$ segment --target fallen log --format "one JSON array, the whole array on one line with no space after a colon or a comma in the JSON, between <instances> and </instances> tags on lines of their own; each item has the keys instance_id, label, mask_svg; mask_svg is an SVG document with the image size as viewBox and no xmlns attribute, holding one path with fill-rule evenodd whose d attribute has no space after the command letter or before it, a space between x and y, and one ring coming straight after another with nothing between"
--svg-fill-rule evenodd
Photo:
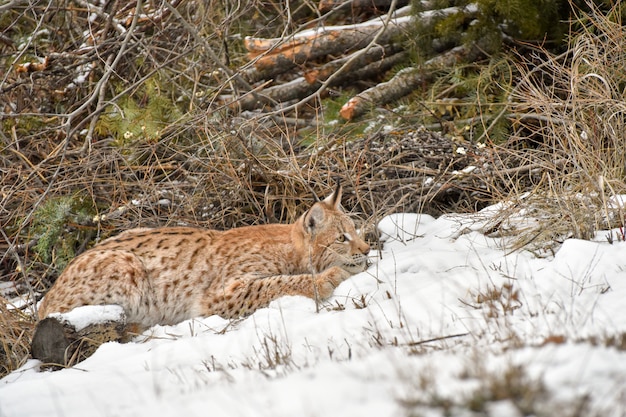
<instances>
[{"instance_id":1,"label":"fallen log","mask_svg":"<svg viewBox=\"0 0 626 417\"><path fill-rule=\"evenodd\" d=\"M384 60L399 52L399 48L393 45L385 46L378 45L371 48L364 54L356 58L349 67L345 68L346 73L353 68L361 68L374 62ZM304 79L310 84L317 82L324 81L337 71L359 53L358 51L342 58L334 60L318 68L305 71L303 75ZM346 75L341 78L344 78L350 75Z\"/></svg>"},{"instance_id":2,"label":"fallen log","mask_svg":"<svg viewBox=\"0 0 626 417\"><path fill-rule=\"evenodd\" d=\"M429 60L422 67L409 67L400 71L390 80L363 91L350 99L340 110L340 115L343 119L351 120L363 114L374 106L385 104L398 99L410 93L421 85L434 79L436 71L441 68L454 66L466 62L474 62L480 55L480 50L473 45L467 46L463 45L450 50Z\"/></svg>"},{"instance_id":3,"label":"fallen log","mask_svg":"<svg viewBox=\"0 0 626 417\"><path fill-rule=\"evenodd\" d=\"M360 49L368 45L377 33L384 28L381 22L366 25L357 25L325 27L305 32L300 36L289 41L276 46L263 56L259 57L254 63L254 68L243 73L244 78L250 83L265 79L272 78L277 75L286 72L294 67L328 55L341 55L349 51ZM412 17L402 17L397 19L393 19L387 27L380 43L387 43L392 37L396 36L410 25ZM250 49L257 48L252 44L259 43L259 39L246 39L246 47ZM253 52L251 56L257 53Z\"/></svg>"},{"instance_id":4,"label":"fallen log","mask_svg":"<svg viewBox=\"0 0 626 417\"><path fill-rule=\"evenodd\" d=\"M388 14L382 16L378 16L365 22L354 24L326 26L322 25L314 28L301 31L287 37L275 38L258 38L247 36L244 40L244 46L249 51L248 55L251 59L256 57L262 53L276 53L288 50L299 45L311 43L311 41L323 39L325 37L331 38L333 33L345 32L351 34L361 30L365 35L371 30L380 29L388 18ZM397 19L403 17L409 17L410 7L404 7L391 13L391 20Z\"/></svg>"},{"instance_id":5,"label":"fallen log","mask_svg":"<svg viewBox=\"0 0 626 417\"><path fill-rule=\"evenodd\" d=\"M249 58L253 60L253 67L241 71L243 78L250 83L272 78L291 69L328 55L339 55L366 47L376 36L378 44L386 44L403 33L411 27L414 19L418 19L426 22L436 16L463 13L467 14L475 12L475 6L471 5L464 8L453 7L437 10L424 11L415 16L405 15L410 12L410 6L399 9L389 16L385 15L359 24L335 26L322 26L312 29L305 30L286 38L277 38L271 39L247 37L244 41L244 45L249 52Z\"/></svg>"},{"instance_id":6,"label":"fallen log","mask_svg":"<svg viewBox=\"0 0 626 417\"><path fill-rule=\"evenodd\" d=\"M284 84L277 85L263 89L257 96L247 95L243 96L233 103L230 107L236 107L242 110L252 110L277 103L283 103L297 99L301 99L315 92L320 86L325 81L357 53L354 53L346 57L329 62L320 68L306 72L304 75ZM368 79L385 71L405 60L407 56L406 52L397 52L397 48L391 46L385 47L377 46L372 48L353 62L351 67L359 70L347 70L340 74L331 82L330 86L338 85L350 80ZM226 102L232 102L232 96L224 96L220 99Z\"/></svg>"},{"instance_id":7,"label":"fallen log","mask_svg":"<svg viewBox=\"0 0 626 417\"><path fill-rule=\"evenodd\" d=\"M63 367L72 366L92 355L101 344L112 341L126 341L129 337L129 333L124 312L119 306L85 306L65 314L57 314L46 318L37 323L31 345L31 354L33 358L41 361L44 368L58 369ZM84 317L80 317L80 309L84 311L94 311L98 312L93 319L85 321ZM78 311L78 315L73 312Z\"/></svg>"}]
</instances>

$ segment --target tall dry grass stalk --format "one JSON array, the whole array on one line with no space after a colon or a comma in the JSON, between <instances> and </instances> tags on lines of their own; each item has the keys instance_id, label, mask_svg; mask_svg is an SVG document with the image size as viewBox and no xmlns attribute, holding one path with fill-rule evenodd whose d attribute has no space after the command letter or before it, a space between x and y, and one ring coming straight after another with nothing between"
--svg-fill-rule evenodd
<instances>
[{"instance_id":1,"label":"tall dry grass stalk","mask_svg":"<svg viewBox=\"0 0 626 417\"><path fill-rule=\"evenodd\" d=\"M513 186L513 204L496 215L498 223L506 222L518 232L514 247L544 248L569 237L588 239L598 230L624 226L623 206L617 196L626 192L626 90L626 31L621 22L619 2L609 14L603 14L589 1L592 12L581 16L573 25L581 28L571 38L568 51L558 56L541 49L532 62L527 60L518 67L522 77L510 96L516 124L514 134L506 145L512 153L534 165L538 177L530 193ZM615 234L612 238L623 239L623 235ZM511 181L509 177L502 176L503 181Z\"/></svg>"},{"instance_id":2,"label":"tall dry grass stalk","mask_svg":"<svg viewBox=\"0 0 626 417\"><path fill-rule=\"evenodd\" d=\"M19 309L11 308L8 300L0 296L0 377L13 370L18 368L24 364L28 358L30 351L30 342L34 328L34 318L29 314L25 313Z\"/></svg>"}]
</instances>

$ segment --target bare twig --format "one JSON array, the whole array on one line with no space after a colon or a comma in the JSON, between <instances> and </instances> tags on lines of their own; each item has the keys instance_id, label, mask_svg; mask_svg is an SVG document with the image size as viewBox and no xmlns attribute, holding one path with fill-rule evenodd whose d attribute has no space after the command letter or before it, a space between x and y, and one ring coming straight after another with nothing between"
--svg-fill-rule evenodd
<instances>
[{"instance_id":1,"label":"bare twig","mask_svg":"<svg viewBox=\"0 0 626 417\"><path fill-rule=\"evenodd\" d=\"M445 340L462 337L469 335L469 333L459 333L461 334L456 334L443 336L424 340L408 342L405 345L410 347L417 346L429 343Z\"/></svg>"}]
</instances>

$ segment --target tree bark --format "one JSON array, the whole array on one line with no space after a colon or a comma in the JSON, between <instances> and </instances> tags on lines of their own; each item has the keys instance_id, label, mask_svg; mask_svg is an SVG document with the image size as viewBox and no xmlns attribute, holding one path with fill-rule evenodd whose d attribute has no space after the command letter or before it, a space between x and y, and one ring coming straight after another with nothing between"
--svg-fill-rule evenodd
<instances>
[{"instance_id":1,"label":"tree bark","mask_svg":"<svg viewBox=\"0 0 626 417\"><path fill-rule=\"evenodd\" d=\"M480 55L479 49L473 46L459 46L429 60L421 67L409 67L400 71L390 80L384 83L379 84L358 94L347 102L340 110L340 116L347 120L351 120L363 114L368 110L376 105L381 105L398 99L410 93L424 83L431 81L434 77L434 73L438 68L454 66L464 62L471 62L477 59Z\"/></svg>"},{"instance_id":2,"label":"tree bark","mask_svg":"<svg viewBox=\"0 0 626 417\"><path fill-rule=\"evenodd\" d=\"M268 79L285 72L296 66L302 65L319 58L330 54L335 55L341 55L347 52L365 47L382 27L382 21L358 25L325 27L303 32L286 43L280 43L275 40L270 40L251 38L246 38L246 46L251 52L251 59L258 55L267 47L265 55L259 57L254 63L254 69L243 72L244 78L252 83L264 79ZM386 29L380 43L386 43L393 37L409 26L411 18L407 16L392 20ZM268 47L267 42L271 42L274 47Z\"/></svg>"},{"instance_id":3,"label":"tree bark","mask_svg":"<svg viewBox=\"0 0 626 417\"><path fill-rule=\"evenodd\" d=\"M350 25L336 26L324 26L299 32L290 37L270 39L247 37L243 43L249 52L249 57L253 62L253 68L242 71L242 76L250 83L272 78L279 74L289 71L293 67L302 65L329 54L338 55L365 47L382 30L383 32L378 40L378 44L386 44L410 28L414 19L425 21L439 15L449 15L457 13L472 13L474 7L469 5L465 8L451 7L438 10L424 11L415 16L410 15L410 5L397 10L393 13L388 25L384 26L388 15L378 17L362 23Z\"/></svg>"},{"instance_id":4,"label":"tree bark","mask_svg":"<svg viewBox=\"0 0 626 417\"><path fill-rule=\"evenodd\" d=\"M315 92L321 84L333 74L355 54L352 54L343 58L332 61L319 68L306 72L303 76L286 83L266 88L260 91L257 97L250 95L243 96L231 106L237 107L241 110L253 110L277 102L286 102L296 99L301 99ZM397 48L390 46L386 47L376 46L371 49L352 64L352 68L359 68L355 70L348 69L334 80L330 85L338 85L350 80L365 79L381 73L398 64L406 58L407 54L403 52L397 52ZM221 97L226 102L232 101L232 96Z\"/></svg>"},{"instance_id":5,"label":"tree bark","mask_svg":"<svg viewBox=\"0 0 626 417\"><path fill-rule=\"evenodd\" d=\"M45 365L54 369L74 365L92 355L101 344L111 341L125 341L128 337L128 331L125 321L109 321L91 324L82 329L78 330L70 323L49 316L37 323L31 345L31 354L33 358L38 359Z\"/></svg>"}]
</instances>

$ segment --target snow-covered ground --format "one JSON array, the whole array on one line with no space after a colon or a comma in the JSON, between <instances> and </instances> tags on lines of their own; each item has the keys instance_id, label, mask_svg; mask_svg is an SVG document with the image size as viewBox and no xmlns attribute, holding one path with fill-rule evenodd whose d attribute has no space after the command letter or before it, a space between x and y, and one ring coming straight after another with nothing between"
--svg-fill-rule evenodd
<instances>
[{"instance_id":1,"label":"snow-covered ground","mask_svg":"<svg viewBox=\"0 0 626 417\"><path fill-rule=\"evenodd\" d=\"M387 238L379 259L366 271L339 285L334 296L318 313L313 300L299 297L285 297L245 319L229 322L218 317L198 318L173 326L156 327L145 333L153 337L128 344L106 343L90 358L71 369L39 373L35 359L0 381L0 416L246 416L440 416L444 415L543 416L626 416L626 242L608 243L602 233L595 242L567 240L554 257L541 259L526 251L509 253L500 242L473 230L471 216L432 217L407 214L385 218L379 226Z\"/></svg>"}]
</instances>

